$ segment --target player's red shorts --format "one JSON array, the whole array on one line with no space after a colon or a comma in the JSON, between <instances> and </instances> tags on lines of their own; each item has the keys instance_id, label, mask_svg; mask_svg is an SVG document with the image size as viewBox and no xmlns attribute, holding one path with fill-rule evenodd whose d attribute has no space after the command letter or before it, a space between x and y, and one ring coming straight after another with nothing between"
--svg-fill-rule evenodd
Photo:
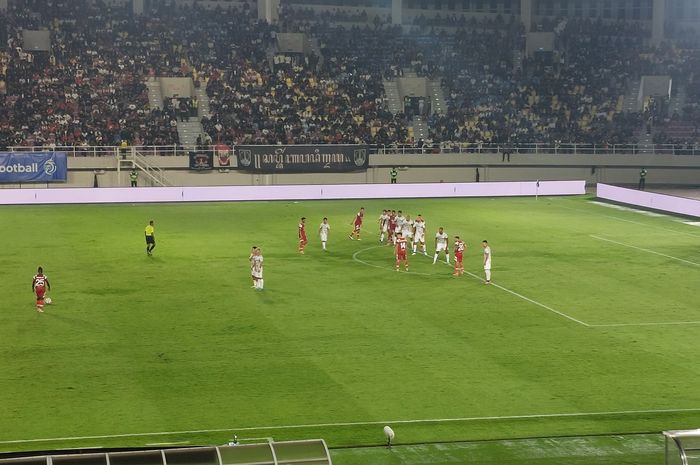
<instances>
[{"instance_id":1,"label":"player's red shorts","mask_svg":"<svg viewBox=\"0 0 700 465\"><path fill-rule=\"evenodd\" d=\"M398 252L397 253L397 259L398 261L403 260L407 260L407 255L405 250Z\"/></svg>"},{"instance_id":2,"label":"player's red shorts","mask_svg":"<svg viewBox=\"0 0 700 465\"><path fill-rule=\"evenodd\" d=\"M456 261L461 262L463 261L463 252L457 252L456 251L455 256Z\"/></svg>"},{"instance_id":3,"label":"player's red shorts","mask_svg":"<svg viewBox=\"0 0 700 465\"><path fill-rule=\"evenodd\" d=\"M37 299L38 300L43 300L46 290L44 286L37 286L36 288L35 286L35 291Z\"/></svg>"},{"instance_id":4,"label":"player's red shorts","mask_svg":"<svg viewBox=\"0 0 700 465\"><path fill-rule=\"evenodd\" d=\"M307 243L308 242L307 239L306 234L302 234L299 239L299 241L303 243Z\"/></svg>"}]
</instances>

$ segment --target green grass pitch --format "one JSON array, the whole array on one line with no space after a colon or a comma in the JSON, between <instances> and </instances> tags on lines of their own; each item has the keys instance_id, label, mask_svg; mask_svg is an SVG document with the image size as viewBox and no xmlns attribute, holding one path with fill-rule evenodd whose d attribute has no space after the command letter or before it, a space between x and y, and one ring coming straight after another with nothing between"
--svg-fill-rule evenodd
<instances>
[{"instance_id":1,"label":"green grass pitch","mask_svg":"<svg viewBox=\"0 0 700 465\"><path fill-rule=\"evenodd\" d=\"M154 443L223 444L234 432L245 440L323 437L334 447L381 445L383 422L390 422L402 444L648 432L697 427L700 422L698 351L700 323L700 229L671 216L652 216L604 207L585 197L560 198L268 202L165 205L0 207L0 230L4 245L0 258L0 451L71 447L141 446ZM438 225L467 240L465 268L475 276L451 277L451 267L411 255L411 273L395 273L391 248L377 246L376 219L384 207L426 217L430 247ZM45 315L34 310L30 278L42 264L54 288ZM265 259L265 291L251 290L247 257L252 245L262 246ZM481 239L492 243L494 287L481 284ZM337 450L337 464L369 463L366 454L386 454L384 449ZM376 463L448 463L448 459L415 462L415 450L396 447L390 460L378 458ZM362 242L349 241L350 223L360 205L367 210ZM296 224L306 215L310 242L305 255L296 253ZM154 218L158 245L152 258L144 253L143 227ZM315 232L323 216L328 216L332 227L328 253L322 252ZM489 453L455 445L487 463ZM494 452L492 463L515 463ZM521 463L604 463L532 460Z\"/></svg>"}]
</instances>

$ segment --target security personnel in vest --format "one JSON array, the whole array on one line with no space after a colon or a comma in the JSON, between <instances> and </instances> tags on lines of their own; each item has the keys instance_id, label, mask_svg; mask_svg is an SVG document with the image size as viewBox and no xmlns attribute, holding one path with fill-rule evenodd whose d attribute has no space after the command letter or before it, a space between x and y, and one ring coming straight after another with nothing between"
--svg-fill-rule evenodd
<instances>
[{"instance_id":1,"label":"security personnel in vest","mask_svg":"<svg viewBox=\"0 0 700 465\"><path fill-rule=\"evenodd\" d=\"M121 154L122 159L126 159L128 151L128 143L126 139L122 139L119 145L119 150Z\"/></svg>"},{"instance_id":2,"label":"security personnel in vest","mask_svg":"<svg viewBox=\"0 0 700 465\"><path fill-rule=\"evenodd\" d=\"M191 117L196 117L198 116L198 112L199 102L196 96L194 96L191 101L190 114Z\"/></svg>"},{"instance_id":3,"label":"security personnel in vest","mask_svg":"<svg viewBox=\"0 0 700 465\"><path fill-rule=\"evenodd\" d=\"M641 168L639 176L640 176L638 186L638 190L644 190L645 188L645 180L647 173L647 171L645 167Z\"/></svg>"},{"instance_id":4,"label":"security personnel in vest","mask_svg":"<svg viewBox=\"0 0 700 465\"><path fill-rule=\"evenodd\" d=\"M138 173L136 170L137 169L132 169L129 176L130 179L130 183L131 187L137 187Z\"/></svg>"},{"instance_id":5,"label":"security personnel in vest","mask_svg":"<svg viewBox=\"0 0 700 465\"><path fill-rule=\"evenodd\" d=\"M392 169L390 171L391 184L396 184L397 182L397 178L398 172L395 167L392 167Z\"/></svg>"}]
</instances>

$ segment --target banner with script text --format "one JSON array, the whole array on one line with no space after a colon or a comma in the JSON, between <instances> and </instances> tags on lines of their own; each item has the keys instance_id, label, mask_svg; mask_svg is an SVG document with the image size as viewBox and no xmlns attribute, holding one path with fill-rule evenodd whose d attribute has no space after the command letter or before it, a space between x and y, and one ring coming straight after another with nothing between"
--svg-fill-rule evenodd
<instances>
[{"instance_id":1,"label":"banner with script text","mask_svg":"<svg viewBox=\"0 0 700 465\"><path fill-rule=\"evenodd\" d=\"M0 183L31 183L64 182L67 180L67 163L66 154L62 152L0 152Z\"/></svg>"},{"instance_id":2,"label":"banner with script text","mask_svg":"<svg viewBox=\"0 0 700 465\"><path fill-rule=\"evenodd\" d=\"M263 173L310 173L359 171L368 169L369 155L368 147L364 145L291 145L269 146L242 145L234 148L238 163L238 169Z\"/></svg>"}]
</instances>

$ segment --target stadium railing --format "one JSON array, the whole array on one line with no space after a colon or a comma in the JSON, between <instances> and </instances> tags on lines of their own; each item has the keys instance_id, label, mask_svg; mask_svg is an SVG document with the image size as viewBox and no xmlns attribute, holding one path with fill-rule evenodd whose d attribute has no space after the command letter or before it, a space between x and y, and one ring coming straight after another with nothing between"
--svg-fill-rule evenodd
<instances>
[{"instance_id":1,"label":"stadium railing","mask_svg":"<svg viewBox=\"0 0 700 465\"><path fill-rule=\"evenodd\" d=\"M512 155L523 154L584 155L636 155L640 154L649 155L700 155L700 145L688 146L677 144L655 144L651 145L629 144L576 144L572 143L550 144L516 144L512 145L496 144L456 143L445 143L441 144L419 146L406 144L400 144L372 146L369 154L422 154L426 155L443 153L476 154L502 153L508 150ZM37 152L52 151L65 152L68 156L83 157L116 156L126 150L136 150L140 155L167 156L186 156L195 148L177 145L168 145L164 146L130 146L125 149L117 146L11 146L7 149L12 152ZM212 146L207 151L215 150Z\"/></svg>"},{"instance_id":2,"label":"stadium railing","mask_svg":"<svg viewBox=\"0 0 700 465\"><path fill-rule=\"evenodd\" d=\"M243 444L220 446L177 448L153 450L140 450L109 452L92 452L81 454L56 454L30 457L6 458L0 459L0 465L292 465L332 465L329 449L323 439L313 440L285 441L279 442L271 441L260 444Z\"/></svg>"}]
</instances>

